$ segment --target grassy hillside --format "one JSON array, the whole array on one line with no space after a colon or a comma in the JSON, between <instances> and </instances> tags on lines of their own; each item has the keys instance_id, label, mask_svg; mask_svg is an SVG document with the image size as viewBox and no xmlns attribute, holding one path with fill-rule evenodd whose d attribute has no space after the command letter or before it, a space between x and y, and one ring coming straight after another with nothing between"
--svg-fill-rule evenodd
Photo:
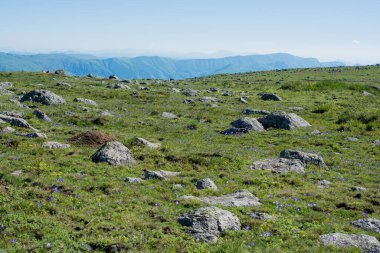
<instances>
[{"instance_id":1,"label":"grassy hillside","mask_svg":"<svg viewBox=\"0 0 380 253\"><path fill-rule=\"evenodd\" d=\"M49 106L27 102L23 104L35 107L44 112L52 119L51 123L37 119L31 110L19 107L11 101L12 95L4 95L0 89L0 111L22 112L24 117L31 125L47 135L49 141L68 143L67 139L89 130L96 130L108 134L128 147L138 164L120 167L92 162L90 156L98 149L74 144L68 149L49 150L41 146L46 139L28 138L6 133L0 134L0 248L8 252L103 252L113 243L121 243L131 252L359 252L358 249L342 249L322 246L317 239L319 235L334 232L367 234L380 238L380 234L353 227L350 223L364 216L380 219L380 147L370 143L380 137L380 91L371 86L380 87L380 66L354 67L288 70L213 76L176 81L146 80L134 80L129 89L116 90L105 87L117 81L89 78L69 77L38 73L0 73L0 82L12 82L14 86L10 89L16 96L35 89L46 89L64 97L68 104ZM229 194L246 188L261 200L262 205L255 207L222 207L238 216L242 225L242 231L230 231L220 234L217 244L197 243L176 220L177 216L201 206L208 206L199 202L181 200L182 195L204 196ZM248 108L292 112L288 107L301 107L305 110L294 112L310 123L313 127L290 130L270 130L234 136L226 136L218 133L228 128L231 122L244 116L242 110ZM305 174L274 174L269 171L249 170L250 163L261 159L278 157L280 151L287 148L317 153L325 159L328 169L308 166ZM169 180L146 180L141 184L124 183L124 177L143 177L143 169L178 171L183 175ZM210 96L222 99L217 108L198 101L192 104L182 103L184 99L198 99L175 92L172 88L200 90L200 97ZM208 177L214 180L220 191L197 190L194 185L196 180ZM159 150L131 145L135 136L163 144ZM254 211L264 212L276 217L271 222L252 219L246 214ZM259 92L272 92L282 97L283 101L264 101L258 96ZM98 107L85 105L89 111L84 113L81 103L73 102L76 97L91 99L98 103ZM331 187L322 189L316 183L323 179L331 181ZM160 116L162 112L173 112L179 119L166 119ZM366 187L366 191L354 192L349 189L355 186ZM55 86L58 82L68 83L73 87ZM15 170L22 170L21 176L11 175ZM113 116L101 116L101 111L107 111ZM222 96L223 91L229 91L233 96ZM218 92L207 92L212 87L219 88ZM29 132L15 126L16 132ZM239 101L243 95L249 104ZM364 96L363 91L370 92L373 96ZM172 188L176 184L181 184L183 188ZM312 134L315 129L324 134ZM355 137L358 141L349 141L349 137ZM141 90L141 85L151 90ZM10 126L5 122L0 128Z\"/></svg>"}]
</instances>

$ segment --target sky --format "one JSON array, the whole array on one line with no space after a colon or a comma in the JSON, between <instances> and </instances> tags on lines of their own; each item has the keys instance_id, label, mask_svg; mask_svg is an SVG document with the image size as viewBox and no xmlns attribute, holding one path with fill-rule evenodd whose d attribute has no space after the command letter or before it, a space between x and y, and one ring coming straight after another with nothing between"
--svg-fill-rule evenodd
<instances>
[{"instance_id":1,"label":"sky","mask_svg":"<svg viewBox=\"0 0 380 253\"><path fill-rule=\"evenodd\" d=\"M371 64L380 62L380 0L0 0L0 51L42 52L59 51L67 51L118 54L127 53L187 56L237 54L262 54L284 52L306 57L315 57L324 61L339 60L355 64Z\"/></svg>"}]
</instances>

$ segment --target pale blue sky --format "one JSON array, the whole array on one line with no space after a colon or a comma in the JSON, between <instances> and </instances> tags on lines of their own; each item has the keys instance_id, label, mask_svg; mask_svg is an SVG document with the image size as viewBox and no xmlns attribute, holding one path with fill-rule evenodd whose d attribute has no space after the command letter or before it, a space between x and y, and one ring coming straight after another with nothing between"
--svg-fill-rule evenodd
<instances>
[{"instance_id":1,"label":"pale blue sky","mask_svg":"<svg viewBox=\"0 0 380 253\"><path fill-rule=\"evenodd\" d=\"M286 52L301 56L317 57L322 60L343 60L353 63L380 63L380 0L221 0L0 0L0 50L35 51L49 51L70 50L86 52L102 50L119 51L125 49L141 49L137 52L152 52L164 54L210 53L218 51L230 51L236 54Z\"/></svg>"}]
</instances>

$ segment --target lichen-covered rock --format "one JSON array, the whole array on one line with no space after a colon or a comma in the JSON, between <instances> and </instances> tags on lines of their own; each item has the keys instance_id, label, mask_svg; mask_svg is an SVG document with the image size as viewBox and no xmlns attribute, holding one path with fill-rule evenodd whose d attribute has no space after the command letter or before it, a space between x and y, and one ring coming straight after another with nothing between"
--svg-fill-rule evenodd
<instances>
[{"instance_id":1,"label":"lichen-covered rock","mask_svg":"<svg viewBox=\"0 0 380 253\"><path fill-rule=\"evenodd\" d=\"M13 87L13 83L9 82L0 82L0 89L5 89L12 88Z\"/></svg>"},{"instance_id":2,"label":"lichen-covered rock","mask_svg":"<svg viewBox=\"0 0 380 253\"><path fill-rule=\"evenodd\" d=\"M364 230L370 231L373 232L380 233L380 220L372 218L367 218L363 219L360 219L353 222L353 225Z\"/></svg>"},{"instance_id":3,"label":"lichen-covered rock","mask_svg":"<svg viewBox=\"0 0 380 253\"><path fill-rule=\"evenodd\" d=\"M264 117L258 119L258 121L262 124L265 129L270 128L282 129L291 130L298 127L310 127L311 125L306 121L297 115L293 113L289 113L289 114L279 111L281 112L275 112L268 115Z\"/></svg>"},{"instance_id":4,"label":"lichen-covered rock","mask_svg":"<svg viewBox=\"0 0 380 253\"><path fill-rule=\"evenodd\" d=\"M197 189L203 190L201 189L207 189L218 190L218 189L214 182L209 178L204 178L206 179L198 180L196 184Z\"/></svg>"},{"instance_id":5,"label":"lichen-covered rock","mask_svg":"<svg viewBox=\"0 0 380 253\"><path fill-rule=\"evenodd\" d=\"M90 105L97 106L97 103L94 101L89 99L81 98L74 98L73 102L74 100L74 102L78 102Z\"/></svg>"},{"instance_id":6,"label":"lichen-covered rock","mask_svg":"<svg viewBox=\"0 0 380 253\"><path fill-rule=\"evenodd\" d=\"M91 157L93 162L104 162L113 165L120 165L131 164L136 163L134 159L131 155L129 149L126 147L121 143L117 141L112 141L106 143L99 148Z\"/></svg>"},{"instance_id":7,"label":"lichen-covered rock","mask_svg":"<svg viewBox=\"0 0 380 253\"><path fill-rule=\"evenodd\" d=\"M40 103L46 105L64 104L66 102L63 97L59 96L54 93L47 90L33 90L24 95L19 101L24 102L28 101Z\"/></svg>"},{"instance_id":8,"label":"lichen-covered rock","mask_svg":"<svg viewBox=\"0 0 380 253\"><path fill-rule=\"evenodd\" d=\"M162 145L159 143L155 143L148 141L145 139L138 137L136 137L133 141L133 143L134 145L143 146L150 148L151 148L155 149L160 147Z\"/></svg>"},{"instance_id":9,"label":"lichen-covered rock","mask_svg":"<svg viewBox=\"0 0 380 253\"><path fill-rule=\"evenodd\" d=\"M296 159L274 158L276 159L266 159L254 162L250 167L250 169L270 170L274 173L286 173L290 172L303 173L305 172L304 167L304 165L300 160Z\"/></svg>"},{"instance_id":10,"label":"lichen-covered rock","mask_svg":"<svg viewBox=\"0 0 380 253\"><path fill-rule=\"evenodd\" d=\"M215 207L205 207L194 210L182 215L177 218L178 222L182 225L188 227L188 233L192 236L198 241L205 242L209 243L216 242L220 233L227 230L240 230L241 225L239 219L235 215L228 211Z\"/></svg>"},{"instance_id":11,"label":"lichen-covered rock","mask_svg":"<svg viewBox=\"0 0 380 253\"><path fill-rule=\"evenodd\" d=\"M144 172L145 174L145 180L150 179L158 179L165 180L171 177L179 176L182 173L178 172L175 172L162 170L156 171L145 170Z\"/></svg>"},{"instance_id":12,"label":"lichen-covered rock","mask_svg":"<svg viewBox=\"0 0 380 253\"><path fill-rule=\"evenodd\" d=\"M70 148L70 144L64 144L57 142L52 141L48 142L44 142L43 144L43 147L50 149L63 149Z\"/></svg>"},{"instance_id":13,"label":"lichen-covered rock","mask_svg":"<svg viewBox=\"0 0 380 253\"><path fill-rule=\"evenodd\" d=\"M331 233L329 234L321 235L319 238L322 244L326 246L331 245L338 247L355 247L360 249L365 253L379 253L380 251L380 243L375 237L366 235L358 234L351 234L335 233Z\"/></svg>"},{"instance_id":14,"label":"lichen-covered rock","mask_svg":"<svg viewBox=\"0 0 380 253\"><path fill-rule=\"evenodd\" d=\"M280 154L280 158L293 159L297 159L299 160L306 165L307 164L313 164L320 167L324 168L328 168L327 167L322 157L316 154L312 153L306 153L301 151L295 150L282 150Z\"/></svg>"},{"instance_id":15,"label":"lichen-covered rock","mask_svg":"<svg viewBox=\"0 0 380 253\"><path fill-rule=\"evenodd\" d=\"M125 182L132 183L142 183L143 181L143 179L139 178L128 177L124 179Z\"/></svg>"},{"instance_id":16,"label":"lichen-covered rock","mask_svg":"<svg viewBox=\"0 0 380 253\"><path fill-rule=\"evenodd\" d=\"M168 112L164 112L160 115L163 117L169 119L177 119L178 117L178 116L172 113Z\"/></svg>"},{"instance_id":17,"label":"lichen-covered rock","mask_svg":"<svg viewBox=\"0 0 380 253\"><path fill-rule=\"evenodd\" d=\"M236 128L244 128L248 130L258 131L258 132L266 130L264 128L259 121L255 118L243 117L245 118L242 118L232 122L231 125Z\"/></svg>"},{"instance_id":18,"label":"lichen-covered rock","mask_svg":"<svg viewBox=\"0 0 380 253\"><path fill-rule=\"evenodd\" d=\"M207 204L212 205L221 205L227 207L248 206L257 206L261 204L258 198L248 191L246 190L243 190L230 194L219 196L209 196L201 198L201 201Z\"/></svg>"},{"instance_id":19,"label":"lichen-covered rock","mask_svg":"<svg viewBox=\"0 0 380 253\"><path fill-rule=\"evenodd\" d=\"M16 130L11 127L6 127L2 129L1 133L4 134L11 133L16 132L14 131Z\"/></svg>"},{"instance_id":20,"label":"lichen-covered rock","mask_svg":"<svg viewBox=\"0 0 380 253\"><path fill-rule=\"evenodd\" d=\"M29 138L38 138L45 139L47 138L46 134L40 133L41 132L27 133L15 133L17 132L13 133L18 136L21 136Z\"/></svg>"}]
</instances>

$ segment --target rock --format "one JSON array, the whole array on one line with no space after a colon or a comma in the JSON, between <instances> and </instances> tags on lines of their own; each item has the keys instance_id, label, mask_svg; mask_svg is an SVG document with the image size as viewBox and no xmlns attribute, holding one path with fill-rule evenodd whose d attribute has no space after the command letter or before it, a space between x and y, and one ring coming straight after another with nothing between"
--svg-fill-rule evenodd
<instances>
[{"instance_id":1,"label":"rock","mask_svg":"<svg viewBox=\"0 0 380 253\"><path fill-rule=\"evenodd\" d=\"M20 100L22 102L28 101L40 103L45 105L49 105L62 104L66 103L66 102L61 96L57 95L52 92L45 90L34 90L30 92L29 92L23 96Z\"/></svg>"},{"instance_id":2,"label":"rock","mask_svg":"<svg viewBox=\"0 0 380 253\"><path fill-rule=\"evenodd\" d=\"M215 207L204 207L189 212L178 217L177 220L181 225L188 227L188 233L195 238L195 240L209 243L216 242L220 233L227 230L240 230L241 225L239 219L235 215L228 211Z\"/></svg>"},{"instance_id":3,"label":"rock","mask_svg":"<svg viewBox=\"0 0 380 253\"><path fill-rule=\"evenodd\" d=\"M209 92L218 92L219 90L219 88L212 87L207 90Z\"/></svg>"},{"instance_id":4,"label":"rock","mask_svg":"<svg viewBox=\"0 0 380 253\"><path fill-rule=\"evenodd\" d=\"M143 181L143 179L139 178L128 177L124 179L125 182L132 183L142 183Z\"/></svg>"},{"instance_id":5,"label":"rock","mask_svg":"<svg viewBox=\"0 0 380 253\"><path fill-rule=\"evenodd\" d=\"M232 92L228 91L223 91L222 96L232 96Z\"/></svg>"},{"instance_id":6,"label":"rock","mask_svg":"<svg viewBox=\"0 0 380 253\"><path fill-rule=\"evenodd\" d=\"M331 184L331 182L327 180L321 180L317 182L318 187L321 188L329 188Z\"/></svg>"},{"instance_id":7,"label":"rock","mask_svg":"<svg viewBox=\"0 0 380 253\"><path fill-rule=\"evenodd\" d=\"M217 104L207 104L208 107L215 108L219 107L219 105Z\"/></svg>"},{"instance_id":8,"label":"rock","mask_svg":"<svg viewBox=\"0 0 380 253\"><path fill-rule=\"evenodd\" d=\"M219 98L211 97L200 97L202 98L198 98L197 100L204 103L211 103L220 102L220 99Z\"/></svg>"},{"instance_id":9,"label":"rock","mask_svg":"<svg viewBox=\"0 0 380 253\"><path fill-rule=\"evenodd\" d=\"M63 82L60 82L56 83L56 86L63 87L71 88L72 86L70 84Z\"/></svg>"},{"instance_id":10,"label":"rock","mask_svg":"<svg viewBox=\"0 0 380 253\"><path fill-rule=\"evenodd\" d=\"M277 95L276 95L272 93L265 93L260 95L262 100L267 100L280 101L283 99Z\"/></svg>"},{"instance_id":11,"label":"rock","mask_svg":"<svg viewBox=\"0 0 380 253\"><path fill-rule=\"evenodd\" d=\"M186 96L197 96L199 95L199 91L190 89L186 89L182 91L182 94Z\"/></svg>"},{"instance_id":12,"label":"rock","mask_svg":"<svg viewBox=\"0 0 380 253\"><path fill-rule=\"evenodd\" d=\"M245 98L241 97L240 96L239 101L243 103L248 104L248 102Z\"/></svg>"},{"instance_id":13,"label":"rock","mask_svg":"<svg viewBox=\"0 0 380 253\"><path fill-rule=\"evenodd\" d=\"M266 213L256 212L252 213L247 214L251 217L251 218L259 220L274 220L274 217L273 216Z\"/></svg>"},{"instance_id":14,"label":"rock","mask_svg":"<svg viewBox=\"0 0 380 253\"><path fill-rule=\"evenodd\" d=\"M266 130L264 128L259 121L255 118L244 117L244 118L239 119L231 123L232 126L236 128L243 128L249 130L258 131L262 131Z\"/></svg>"},{"instance_id":15,"label":"rock","mask_svg":"<svg viewBox=\"0 0 380 253\"><path fill-rule=\"evenodd\" d=\"M249 130L245 128L230 128L221 132L220 133L220 134L227 135L239 135L244 134L249 132Z\"/></svg>"},{"instance_id":16,"label":"rock","mask_svg":"<svg viewBox=\"0 0 380 253\"><path fill-rule=\"evenodd\" d=\"M2 112L0 112L0 115L4 115L17 118L23 118L23 116L21 112L20 112L4 111Z\"/></svg>"},{"instance_id":17,"label":"rock","mask_svg":"<svg viewBox=\"0 0 380 253\"><path fill-rule=\"evenodd\" d=\"M58 142L51 141L49 142L45 142L43 143L43 147L50 149L63 149L70 148L70 144L62 144Z\"/></svg>"},{"instance_id":18,"label":"rock","mask_svg":"<svg viewBox=\"0 0 380 253\"><path fill-rule=\"evenodd\" d=\"M356 234L331 233L329 234L321 235L319 238L320 242L321 240L322 245L328 246L332 245L338 247L354 247L358 248L362 250L362 252L369 253L379 253L380 251L380 243L375 237L366 235Z\"/></svg>"},{"instance_id":19,"label":"rock","mask_svg":"<svg viewBox=\"0 0 380 253\"><path fill-rule=\"evenodd\" d=\"M194 102L194 100L190 99L184 99L183 102L185 104L193 104Z\"/></svg>"},{"instance_id":20,"label":"rock","mask_svg":"<svg viewBox=\"0 0 380 253\"><path fill-rule=\"evenodd\" d=\"M11 127L6 127L2 129L1 133L4 134L11 133L16 132L14 131L16 130Z\"/></svg>"},{"instance_id":21,"label":"rock","mask_svg":"<svg viewBox=\"0 0 380 253\"><path fill-rule=\"evenodd\" d=\"M5 89L12 88L13 87L13 83L9 82L0 82L0 89Z\"/></svg>"},{"instance_id":22,"label":"rock","mask_svg":"<svg viewBox=\"0 0 380 253\"><path fill-rule=\"evenodd\" d=\"M302 107L290 107L287 109L294 111L301 111L306 110Z\"/></svg>"},{"instance_id":23,"label":"rock","mask_svg":"<svg viewBox=\"0 0 380 253\"><path fill-rule=\"evenodd\" d=\"M41 132L27 133L15 133L17 132L13 133L18 136L21 136L29 138L36 138L47 139L47 138L46 134L40 133Z\"/></svg>"},{"instance_id":24,"label":"rock","mask_svg":"<svg viewBox=\"0 0 380 253\"><path fill-rule=\"evenodd\" d=\"M162 117L170 119L177 119L178 117L178 116L172 113L168 112L163 112L161 115Z\"/></svg>"},{"instance_id":25,"label":"rock","mask_svg":"<svg viewBox=\"0 0 380 253\"><path fill-rule=\"evenodd\" d=\"M248 191L246 190L243 190L230 194L219 196L210 196L202 198L201 201L207 204L212 205L221 205L227 207L249 206L257 206L261 204L258 198Z\"/></svg>"},{"instance_id":26,"label":"rock","mask_svg":"<svg viewBox=\"0 0 380 253\"><path fill-rule=\"evenodd\" d=\"M138 137L137 137L133 140L133 144L136 145L143 146L151 148L158 148L162 145L159 143L153 143L146 140L142 138Z\"/></svg>"},{"instance_id":27,"label":"rock","mask_svg":"<svg viewBox=\"0 0 380 253\"><path fill-rule=\"evenodd\" d=\"M131 84L132 82L132 81L128 79L124 79L119 82Z\"/></svg>"},{"instance_id":28,"label":"rock","mask_svg":"<svg viewBox=\"0 0 380 253\"><path fill-rule=\"evenodd\" d=\"M175 184L171 187L175 190L177 189L181 189L184 187L180 184Z\"/></svg>"},{"instance_id":29,"label":"rock","mask_svg":"<svg viewBox=\"0 0 380 253\"><path fill-rule=\"evenodd\" d=\"M367 189L367 188L359 186L354 186L349 189L352 191L357 192L362 191L366 191Z\"/></svg>"},{"instance_id":30,"label":"rock","mask_svg":"<svg viewBox=\"0 0 380 253\"><path fill-rule=\"evenodd\" d=\"M119 78L115 75L110 75L109 78L111 80L118 80Z\"/></svg>"},{"instance_id":31,"label":"rock","mask_svg":"<svg viewBox=\"0 0 380 253\"><path fill-rule=\"evenodd\" d=\"M370 231L373 232L380 233L380 220L372 218L367 218L363 219L360 219L353 222L353 225L364 230Z\"/></svg>"},{"instance_id":32,"label":"rock","mask_svg":"<svg viewBox=\"0 0 380 253\"><path fill-rule=\"evenodd\" d=\"M0 114L0 119L12 125L12 126L16 126L20 127L27 128L35 130L27 121L21 118L13 117L5 115Z\"/></svg>"},{"instance_id":33,"label":"rock","mask_svg":"<svg viewBox=\"0 0 380 253\"><path fill-rule=\"evenodd\" d=\"M298 127L310 127L311 125L306 121L297 115L293 113L288 114L284 112L275 112L263 117L258 119L258 121L262 124L265 129L269 128L273 128L291 130Z\"/></svg>"},{"instance_id":34,"label":"rock","mask_svg":"<svg viewBox=\"0 0 380 253\"><path fill-rule=\"evenodd\" d=\"M95 76L94 75L90 73L90 74L87 75L88 78L94 78Z\"/></svg>"},{"instance_id":35,"label":"rock","mask_svg":"<svg viewBox=\"0 0 380 253\"><path fill-rule=\"evenodd\" d=\"M51 122L51 120L46 114L39 110L34 110L33 114L34 114L38 119L46 121Z\"/></svg>"},{"instance_id":36,"label":"rock","mask_svg":"<svg viewBox=\"0 0 380 253\"><path fill-rule=\"evenodd\" d=\"M359 140L358 138L354 137L348 137L346 138L345 139L345 140L355 142Z\"/></svg>"},{"instance_id":37,"label":"rock","mask_svg":"<svg viewBox=\"0 0 380 253\"><path fill-rule=\"evenodd\" d=\"M182 91L181 90L177 88L172 88L172 90L174 93L178 93Z\"/></svg>"},{"instance_id":38,"label":"rock","mask_svg":"<svg viewBox=\"0 0 380 253\"><path fill-rule=\"evenodd\" d=\"M162 170L156 171L145 170L144 172L145 174L144 180L151 179L156 179L165 180L171 177L179 176L182 173L178 172L175 172Z\"/></svg>"},{"instance_id":39,"label":"rock","mask_svg":"<svg viewBox=\"0 0 380 253\"><path fill-rule=\"evenodd\" d=\"M57 75L65 75L65 71L62 69L58 69L60 70L56 70L55 73Z\"/></svg>"},{"instance_id":40,"label":"rock","mask_svg":"<svg viewBox=\"0 0 380 253\"><path fill-rule=\"evenodd\" d=\"M144 91L150 91L151 89L147 87L141 86L140 85L139 90Z\"/></svg>"},{"instance_id":41,"label":"rock","mask_svg":"<svg viewBox=\"0 0 380 253\"><path fill-rule=\"evenodd\" d=\"M366 91L363 91L362 95L365 96L375 96L375 95Z\"/></svg>"},{"instance_id":42,"label":"rock","mask_svg":"<svg viewBox=\"0 0 380 253\"><path fill-rule=\"evenodd\" d=\"M118 165L133 164L136 162L135 161L131 155L129 149L126 147L121 143L117 141L112 141L106 143L99 148L91 157L92 161L96 163L100 162L104 162L109 164L112 165Z\"/></svg>"},{"instance_id":43,"label":"rock","mask_svg":"<svg viewBox=\"0 0 380 253\"><path fill-rule=\"evenodd\" d=\"M321 135L322 133L318 130L317 129L313 130L314 131L310 134L315 135Z\"/></svg>"},{"instance_id":44,"label":"rock","mask_svg":"<svg viewBox=\"0 0 380 253\"><path fill-rule=\"evenodd\" d=\"M374 146L376 146L380 145L380 140L374 140L372 142L371 140L371 144Z\"/></svg>"},{"instance_id":45,"label":"rock","mask_svg":"<svg viewBox=\"0 0 380 253\"><path fill-rule=\"evenodd\" d=\"M251 114L266 115L270 114L270 112L265 110L252 109L246 108L248 109L244 109L242 113L247 115Z\"/></svg>"},{"instance_id":46,"label":"rock","mask_svg":"<svg viewBox=\"0 0 380 253\"><path fill-rule=\"evenodd\" d=\"M200 190L205 189L207 189L218 190L217 186L215 184L210 178L207 178L197 181L196 186L196 188Z\"/></svg>"},{"instance_id":47,"label":"rock","mask_svg":"<svg viewBox=\"0 0 380 253\"><path fill-rule=\"evenodd\" d=\"M89 99L81 98L74 98L73 102L74 101L75 102L79 102L90 105L97 106L97 103L94 101Z\"/></svg>"},{"instance_id":48,"label":"rock","mask_svg":"<svg viewBox=\"0 0 380 253\"><path fill-rule=\"evenodd\" d=\"M17 170L9 174L15 176L19 176L24 172L21 170Z\"/></svg>"},{"instance_id":49,"label":"rock","mask_svg":"<svg viewBox=\"0 0 380 253\"><path fill-rule=\"evenodd\" d=\"M304 173L304 166L302 162L300 160L296 159L274 158L276 159L267 159L254 162L250 167L250 169L254 169L269 170L273 172L274 173L287 173L289 172Z\"/></svg>"},{"instance_id":50,"label":"rock","mask_svg":"<svg viewBox=\"0 0 380 253\"><path fill-rule=\"evenodd\" d=\"M114 83L116 84L111 84L107 85L107 88L114 89L131 89L129 86L121 83Z\"/></svg>"},{"instance_id":51,"label":"rock","mask_svg":"<svg viewBox=\"0 0 380 253\"><path fill-rule=\"evenodd\" d=\"M11 91L4 89L0 89L0 95L6 95L11 96L15 94L13 91Z\"/></svg>"},{"instance_id":52,"label":"rock","mask_svg":"<svg viewBox=\"0 0 380 253\"><path fill-rule=\"evenodd\" d=\"M100 116L107 116L111 117L114 116L111 112L107 111L100 111L99 115L100 113Z\"/></svg>"},{"instance_id":53,"label":"rock","mask_svg":"<svg viewBox=\"0 0 380 253\"><path fill-rule=\"evenodd\" d=\"M280 158L293 159L297 159L299 160L306 165L307 164L313 164L320 167L324 168L328 168L327 167L322 157L316 154L312 153L307 153L296 150L282 150L280 154Z\"/></svg>"}]
</instances>

